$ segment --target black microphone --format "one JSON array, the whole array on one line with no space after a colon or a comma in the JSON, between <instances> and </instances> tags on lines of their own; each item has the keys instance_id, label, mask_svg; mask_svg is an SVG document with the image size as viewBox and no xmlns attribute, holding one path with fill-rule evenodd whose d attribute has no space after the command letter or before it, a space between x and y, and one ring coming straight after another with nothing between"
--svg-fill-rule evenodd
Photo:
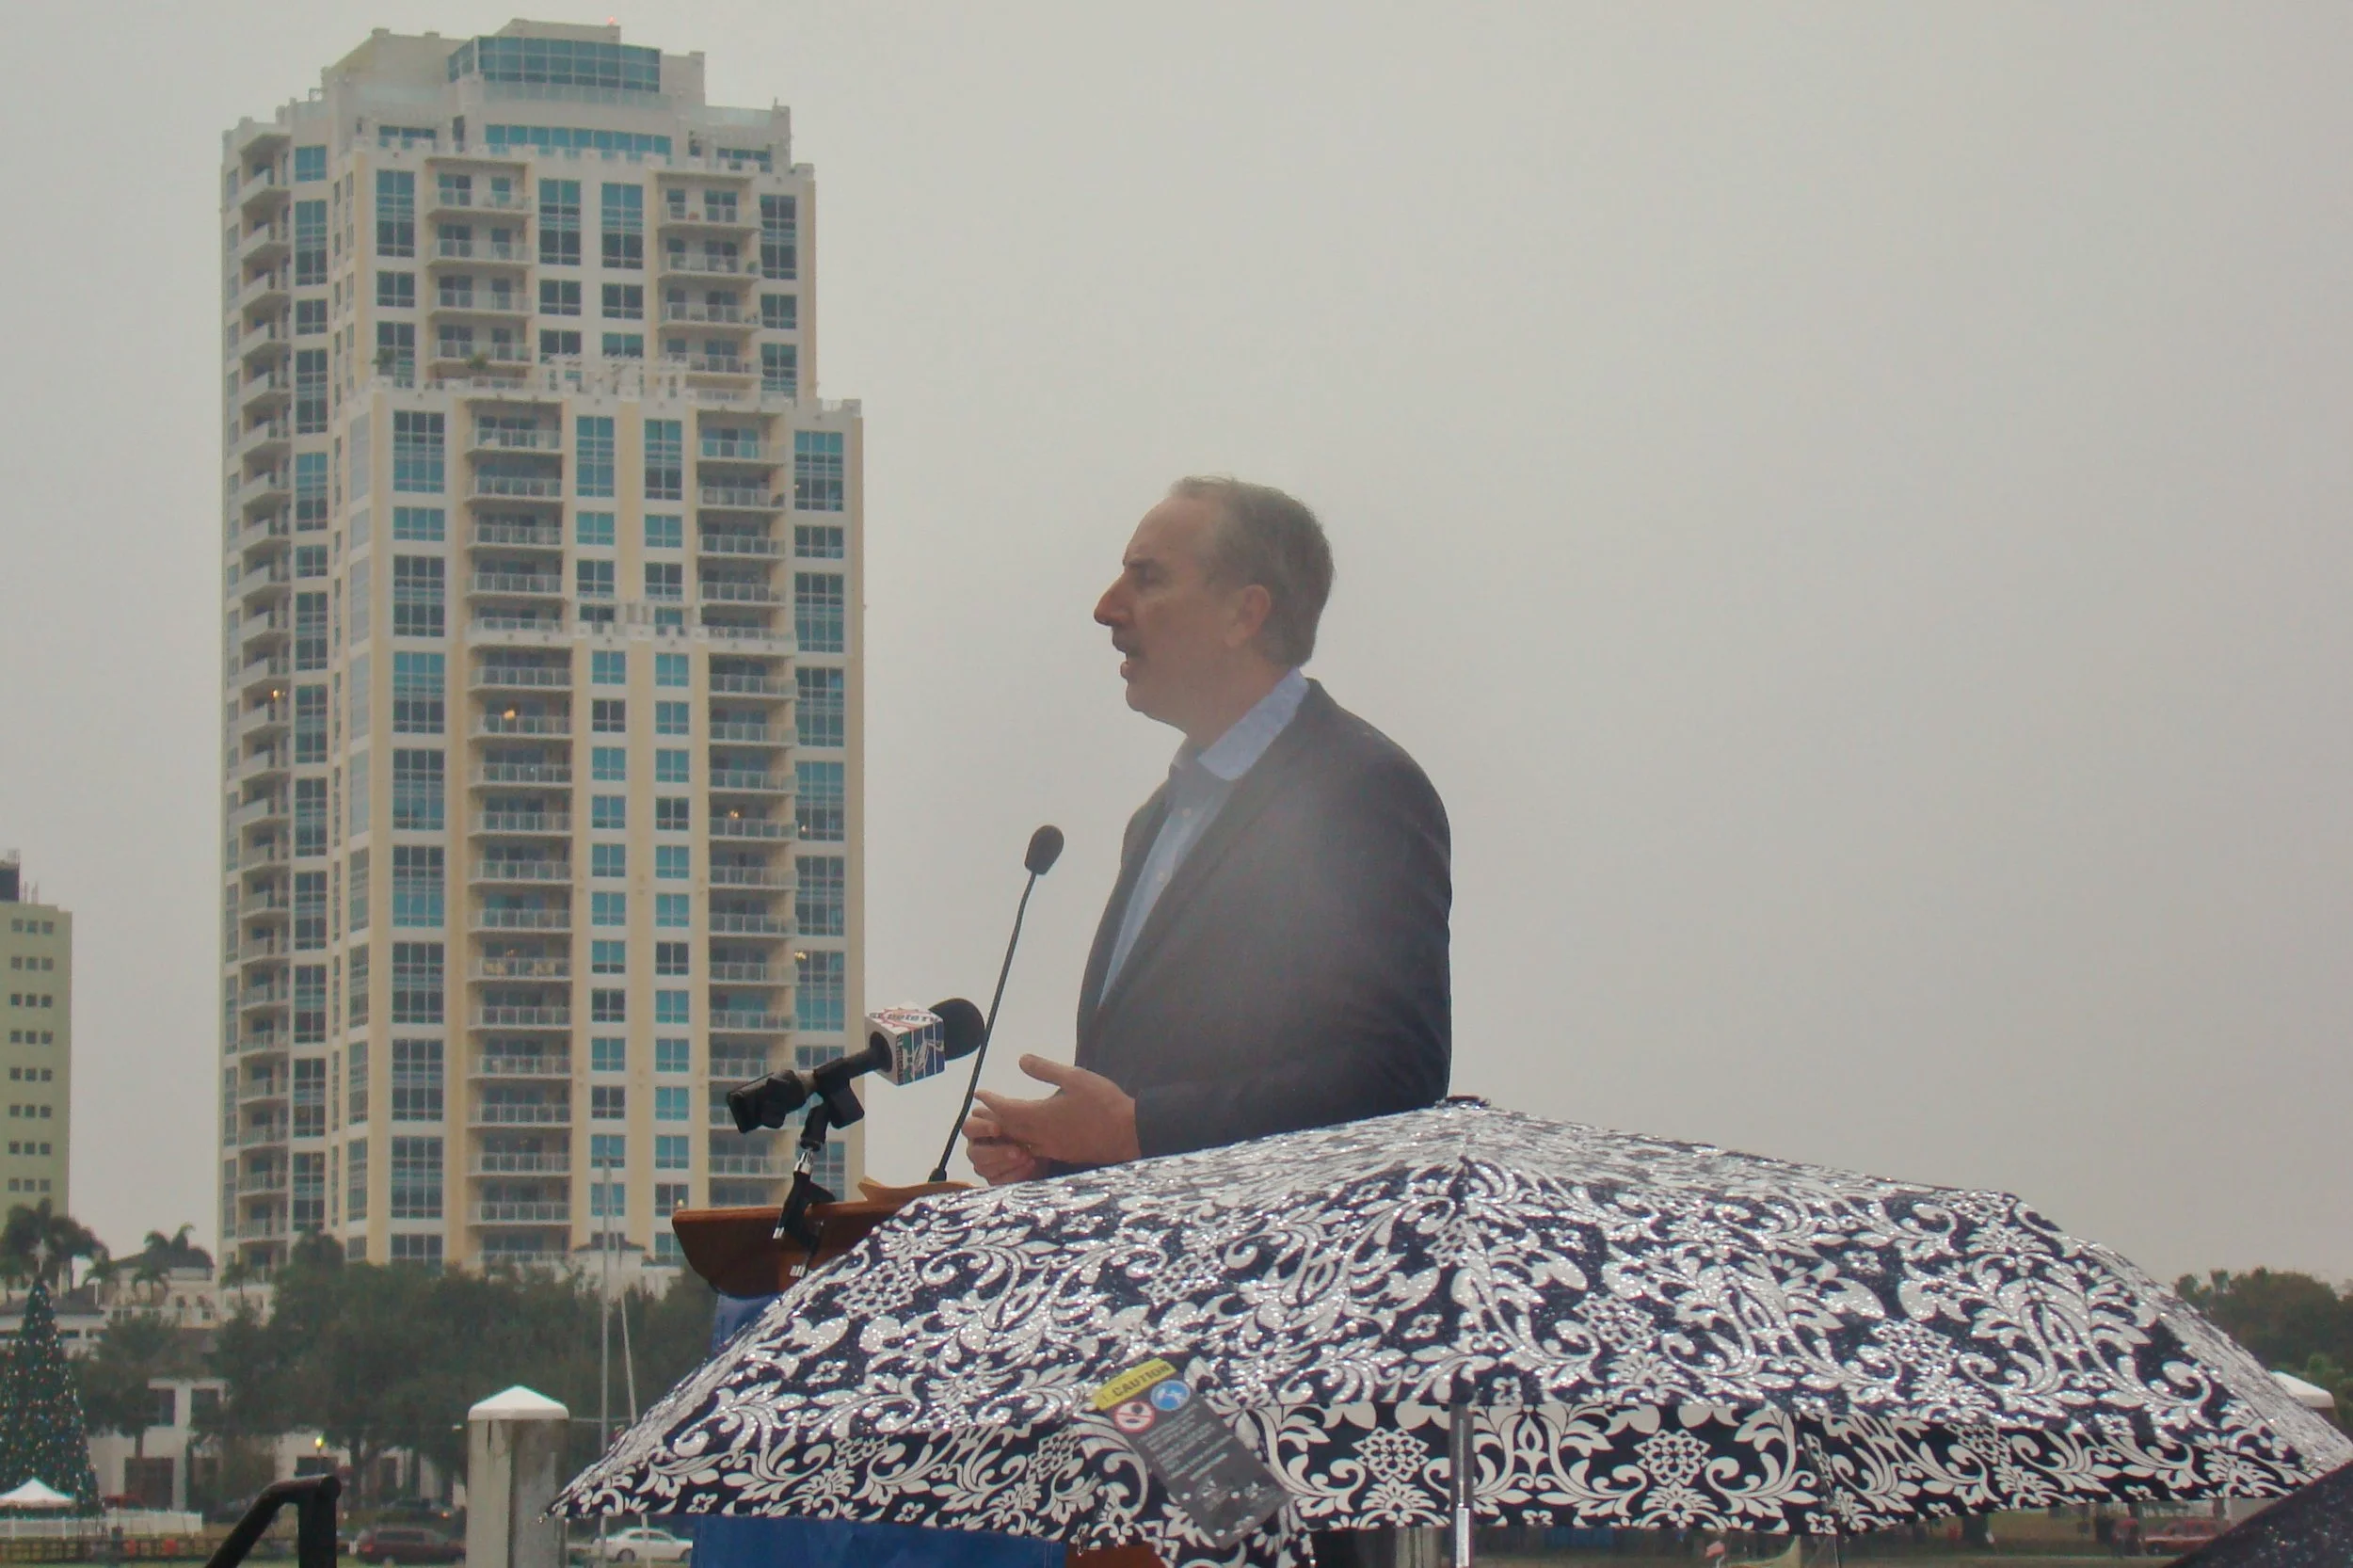
<instances>
[{"instance_id":1,"label":"black microphone","mask_svg":"<svg viewBox=\"0 0 2353 1568\"><path fill-rule=\"evenodd\" d=\"M917 1081L944 1070L946 1063L976 1053L985 1041L986 1025L977 1006L964 998L951 998L927 1010L889 1009L868 1016L868 1046L810 1069L786 1069L728 1090L725 1099L740 1134L760 1128L777 1128L812 1097L828 1102L833 1126L848 1126L862 1118L863 1111L848 1087L855 1079L873 1072L899 1085Z\"/></svg>"},{"instance_id":2,"label":"black microphone","mask_svg":"<svg viewBox=\"0 0 2353 1568\"><path fill-rule=\"evenodd\" d=\"M1065 845L1065 837L1059 827L1047 824L1033 831L1025 853L1023 865L1028 874L989 1010L984 1024L973 1067L963 1100L939 1160L928 1179L933 1182L946 1182L949 1163L969 1112L1006 984L1030 897L1037 879L1051 870Z\"/></svg>"}]
</instances>

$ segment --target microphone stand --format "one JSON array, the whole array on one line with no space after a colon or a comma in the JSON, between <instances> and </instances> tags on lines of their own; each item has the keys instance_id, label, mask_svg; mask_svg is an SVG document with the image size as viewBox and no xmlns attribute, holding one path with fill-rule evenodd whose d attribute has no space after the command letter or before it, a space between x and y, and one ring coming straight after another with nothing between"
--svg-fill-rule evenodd
<instances>
[{"instance_id":1,"label":"microphone stand","mask_svg":"<svg viewBox=\"0 0 2353 1568\"><path fill-rule=\"evenodd\" d=\"M1031 895L1042 872L1031 870L1020 897L1003 961L984 1028L983 1041L974 1054L974 1064L962 1102L939 1159L928 1179L932 1182L945 1182L948 1178L948 1167L971 1106L994 1031L994 1026L1005 989L1011 965ZM1059 848L1060 834L1054 835Z\"/></svg>"}]
</instances>

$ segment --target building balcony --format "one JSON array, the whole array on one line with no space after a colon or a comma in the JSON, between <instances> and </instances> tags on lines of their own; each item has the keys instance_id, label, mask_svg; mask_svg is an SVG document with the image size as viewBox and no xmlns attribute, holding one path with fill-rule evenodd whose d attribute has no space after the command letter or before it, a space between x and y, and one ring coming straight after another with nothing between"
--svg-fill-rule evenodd
<instances>
[{"instance_id":1,"label":"building balcony","mask_svg":"<svg viewBox=\"0 0 2353 1568\"><path fill-rule=\"evenodd\" d=\"M268 962L281 960L291 953L291 942L283 931L276 931L263 936L248 936L235 952L240 963Z\"/></svg>"},{"instance_id":2,"label":"building balcony","mask_svg":"<svg viewBox=\"0 0 2353 1568\"><path fill-rule=\"evenodd\" d=\"M477 666L470 679L472 690L569 690L573 684L569 665L521 666L498 664Z\"/></svg>"},{"instance_id":3,"label":"building balcony","mask_svg":"<svg viewBox=\"0 0 2353 1568\"><path fill-rule=\"evenodd\" d=\"M767 1156L745 1154L712 1154L708 1157L708 1174L713 1176L728 1176L780 1179L792 1174L792 1161ZM731 1118L726 1125L732 1126ZM725 1115L724 1105L720 1112Z\"/></svg>"},{"instance_id":4,"label":"building balcony","mask_svg":"<svg viewBox=\"0 0 2353 1568\"><path fill-rule=\"evenodd\" d=\"M247 922L262 921L281 924L291 918L291 901L285 892L274 888L261 891L248 890L239 902L237 918Z\"/></svg>"},{"instance_id":5,"label":"building balcony","mask_svg":"<svg viewBox=\"0 0 2353 1568\"><path fill-rule=\"evenodd\" d=\"M478 958L472 968L472 978L478 981L512 981L516 980L564 981L569 979L571 968L568 957L556 955L518 955L512 956Z\"/></svg>"},{"instance_id":6,"label":"building balcony","mask_svg":"<svg viewBox=\"0 0 2353 1568\"><path fill-rule=\"evenodd\" d=\"M540 1102L504 1102L476 1103L470 1112L469 1124L475 1127L569 1127L570 1108L567 1100Z\"/></svg>"},{"instance_id":7,"label":"building balcony","mask_svg":"<svg viewBox=\"0 0 2353 1568\"><path fill-rule=\"evenodd\" d=\"M659 368L689 376L747 380L759 373L750 360L733 355L688 354L684 355L664 354L656 362Z\"/></svg>"},{"instance_id":8,"label":"building balcony","mask_svg":"<svg viewBox=\"0 0 2353 1568\"><path fill-rule=\"evenodd\" d=\"M568 931L571 926L571 911L567 908L487 908L476 911L472 919L473 929L480 931Z\"/></svg>"},{"instance_id":9,"label":"building balcony","mask_svg":"<svg viewBox=\"0 0 2353 1568\"><path fill-rule=\"evenodd\" d=\"M239 648L249 664L256 653L275 650L282 647L290 634L291 615L280 609L259 615L245 616L238 625Z\"/></svg>"},{"instance_id":10,"label":"building balcony","mask_svg":"<svg viewBox=\"0 0 2353 1568\"><path fill-rule=\"evenodd\" d=\"M763 583L705 577L697 583L697 601L706 604L748 604L777 607L784 602L783 596Z\"/></svg>"},{"instance_id":11,"label":"building balcony","mask_svg":"<svg viewBox=\"0 0 2353 1568\"><path fill-rule=\"evenodd\" d=\"M273 459L282 458L291 441L291 429L285 421L265 419L247 425L241 432L234 450L235 460L242 464L269 460L273 468L279 465Z\"/></svg>"},{"instance_id":12,"label":"building balcony","mask_svg":"<svg viewBox=\"0 0 2353 1568\"><path fill-rule=\"evenodd\" d=\"M794 886L794 879L787 871L760 866L713 865L710 869L708 880L711 887L788 889Z\"/></svg>"},{"instance_id":13,"label":"building balcony","mask_svg":"<svg viewBox=\"0 0 2353 1568\"><path fill-rule=\"evenodd\" d=\"M282 409L292 398L292 374L287 368L281 366L248 376L238 391L239 413L248 424Z\"/></svg>"},{"instance_id":14,"label":"building balcony","mask_svg":"<svg viewBox=\"0 0 2353 1568\"><path fill-rule=\"evenodd\" d=\"M708 739L714 742L781 747L792 744L791 738L781 731L773 730L765 725L738 721L720 721L710 724Z\"/></svg>"},{"instance_id":15,"label":"building balcony","mask_svg":"<svg viewBox=\"0 0 2353 1568\"><path fill-rule=\"evenodd\" d=\"M286 1079L277 1076L258 1080L240 1075L237 1081L236 1103L240 1110L255 1105L284 1102L289 1098L290 1085Z\"/></svg>"},{"instance_id":16,"label":"building balcony","mask_svg":"<svg viewBox=\"0 0 2353 1568\"><path fill-rule=\"evenodd\" d=\"M565 590L562 576L497 572L474 572L469 580L469 593L479 596L552 598L563 598Z\"/></svg>"},{"instance_id":17,"label":"building balcony","mask_svg":"<svg viewBox=\"0 0 2353 1568\"><path fill-rule=\"evenodd\" d=\"M741 1040L712 1043L709 1062L709 1077L717 1081L739 1082L764 1076L773 1070L768 1060L768 1047Z\"/></svg>"},{"instance_id":18,"label":"building balcony","mask_svg":"<svg viewBox=\"0 0 2353 1568\"><path fill-rule=\"evenodd\" d=\"M661 321L665 324L688 324L729 328L758 328L758 318L748 314L738 305L715 305L705 302L684 302L665 301L662 307Z\"/></svg>"},{"instance_id":19,"label":"building balcony","mask_svg":"<svg viewBox=\"0 0 2353 1568\"><path fill-rule=\"evenodd\" d=\"M484 1203L474 1206L471 1215L472 1223L479 1225L506 1224L522 1224L538 1225L568 1223L570 1208L568 1202L539 1202L536 1203Z\"/></svg>"},{"instance_id":20,"label":"building balcony","mask_svg":"<svg viewBox=\"0 0 2353 1568\"><path fill-rule=\"evenodd\" d=\"M286 816L287 808L283 799L273 795L265 795L244 801L229 811L228 825L232 831L243 831Z\"/></svg>"},{"instance_id":21,"label":"building balcony","mask_svg":"<svg viewBox=\"0 0 2353 1568\"><path fill-rule=\"evenodd\" d=\"M292 500L291 470L283 466L276 466L248 475L242 480L233 493L234 504L249 517L263 506L285 507Z\"/></svg>"},{"instance_id":22,"label":"building balcony","mask_svg":"<svg viewBox=\"0 0 2353 1568\"><path fill-rule=\"evenodd\" d=\"M732 234L748 234L758 231L757 208L735 203L712 205L674 200L664 202L658 213L659 227L665 231L719 232Z\"/></svg>"},{"instance_id":23,"label":"building balcony","mask_svg":"<svg viewBox=\"0 0 2353 1568\"><path fill-rule=\"evenodd\" d=\"M796 837L796 824L792 821L755 817L726 815L714 812L709 821L707 832L712 838L773 840L788 840Z\"/></svg>"},{"instance_id":24,"label":"building balcony","mask_svg":"<svg viewBox=\"0 0 2353 1568\"><path fill-rule=\"evenodd\" d=\"M477 424L472 437L472 448L477 451L528 452L561 456L564 449L562 433L558 430L544 428L525 429Z\"/></svg>"},{"instance_id":25,"label":"building balcony","mask_svg":"<svg viewBox=\"0 0 2353 1568\"><path fill-rule=\"evenodd\" d=\"M568 785L572 777L569 763L536 763L509 762L505 763L487 763L475 768L471 776L472 784L481 786ZM564 831L569 831L568 821Z\"/></svg>"},{"instance_id":26,"label":"building balcony","mask_svg":"<svg viewBox=\"0 0 2353 1568\"><path fill-rule=\"evenodd\" d=\"M282 219L251 226L240 240L235 255L238 266L247 268L274 265L287 255L290 249L290 226Z\"/></svg>"},{"instance_id":27,"label":"building balcony","mask_svg":"<svg viewBox=\"0 0 2353 1568\"><path fill-rule=\"evenodd\" d=\"M772 512L782 510L788 504L789 497L763 487L704 485L699 488L698 505L705 510L732 510ZM712 531L705 531L704 538L712 537Z\"/></svg>"},{"instance_id":28,"label":"building balcony","mask_svg":"<svg viewBox=\"0 0 2353 1568\"><path fill-rule=\"evenodd\" d=\"M291 765L290 755L282 747L273 747L265 750L240 756L232 776L232 782L240 788L269 780L289 771Z\"/></svg>"},{"instance_id":29,"label":"building balcony","mask_svg":"<svg viewBox=\"0 0 2353 1568\"><path fill-rule=\"evenodd\" d=\"M707 978L713 983L778 985L792 984L792 977L783 969L762 963L729 962L712 962L707 966ZM717 1072L718 1064L714 1060L713 1070Z\"/></svg>"},{"instance_id":30,"label":"building balcony","mask_svg":"<svg viewBox=\"0 0 2353 1568\"><path fill-rule=\"evenodd\" d=\"M280 267L248 280L241 287L235 301L235 310L243 315L266 308L282 314L288 307L290 280L287 270Z\"/></svg>"},{"instance_id":31,"label":"building balcony","mask_svg":"<svg viewBox=\"0 0 2353 1568\"><path fill-rule=\"evenodd\" d=\"M474 1009L471 1026L477 1029L569 1030L572 1010L568 1006L485 1006Z\"/></svg>"},{"instance_id":32,"label":"building balcony","mask_svg":"<svg viewBox=\"0 0 2353 1568\"><path fill-rule=\"evenodd\" d=\"M699 635L709 640L769 645L764 648L754 651L791 652L794 647L794 637L791 632L761 625L740 625L707 621L696 630Z\"/></svg>"},{"instance_id":33,"label":"building balcony","mask_svg":"<svg viewBox=\"0 0 2353 1568\"><path fill-rule=\"evenodd\" d=\"M290 1005L290 991L285 985L276 983L260 985L248 986L238 995L239 1011L248 1014L278 1011Z\"/></svg>"},{"instance_id":34,"label":"building balcony","mask_svg":"<svg viewBox=\"0 0 2353 1568\"><path fill-rule=\"evenodd\" d=\"M486 189L478 193L468 189L443 189L437 184L427 200L428 211L436 215L464 217L485 213L494 216L529 217L532 209L528 199L518 189L500 195Z\"/></svg>"},{"instance_id":35,"label":"building balcony","mask_svg":"<svg viewBox=\"0 0 2353 1568\"><path fill-rule=\"evenodd\" d=\"M740 935L783 936L792 935L790 921L776 916L712 913L708 918L708 930L713 935Z\"/></svg>"},{"instance_id":36,"label":"building balcony","mask_svg":"<svg viewBox=\"0 0 2353 1568\"><path fill-rule=\"evenodd\" d=\"M517 634L539 637L561 633L564 628L561 609L557 608L517 612L506 610L478 611L466 625L469 641Z\"/></svg>"},{"instance_id":37,"label":"building balcony","mask_svg":"<svg viewBox=\"0 0 2353 1568\"><path fill-rule=\"evenodd\" d=\"M291 865L289 846L281 836L244 850L232 859L232 868L248 872L261 870L281 870Z\"/></svg>"},{"instance_id":38,"label":"building balcony","mask_svg":"<svg viewBox=\"0 0 2353 1568\"><path fill-rule=\"evenodd\" d=\"M283 1120L243 1128L231 1141L232 1145L239 1149L285 1144L289 1139L288 1124Z\"/></svg>"},{"instance_id":39,"label":"building balcony","mask_svg":"<svg viewBox=\"0 0 2353 1568\"><path fill-rule=\"evenodd\" d=\"M698 535L697 550L699 554L738 557L780 558L786 552L781 542L758 534L703 530Z\"/></svg>"},{"instance_id":40,"label":"building balcony","mask_svg":"<svg viewBox=\"0 0 2353 1568\"><path fill-rule=\"evenodd\" d=\"M290 720L291 705L281 699L244 712L238 720L234 731L234 737L241 744L258 738L270 737L284 729Z\"/></svg>"},{"instance_id":41,"label":"building balcony","mask_svg":"<svg viewBox=\"0 0 2353 1568\"><path fill-rule=\"evenodd\" d=\"M519 548L560 551L565 547L560 524L553 521L524 523L503 521L485 521L476 525L469 542L475 547Z\"/></svg>"},{"instance_id":42,"label":"building balcony","mask_svg":"<svg viewBox=\"0 0 2353 1568\"><path fill-rule=\"evenodd\" d=\"M571 1170L568 1153L533 1154L484 1152L475 1155L471 1164L470 1174L476 1176L568 1176Z\"/></svg>"},{"instance_id":43,"label":"building balcony","mask_svg":"<svg viewBox=\"0 0 2353 1568\"><path fill-rule=\"evenodd\" d=\"M248 521L235 536L232 550L238 554L248 555L257 551L264 550L282 551L289 545L292 532L290 520L282 513L273 516L265 516L257 520Z\"/></svg>"},{"instance_id":44,"label":"building balcony","mask_svg":"<svg viewBox=\"0 0 2353 1568\"><path fill-rule=\"evenodd\" d=\"M288 565L281 556L241 570L234 587L235 596L242 600L248 615L258 613L257 607L275 602L284 597L295 579Z\"/></svg>"},{"instance_id":45,"label":"building balcony","mask_svg":"<svg viewBox=\"0 0 2353 1568\"><path fill-rule=\"evenodd\" d=\"M485 1079L520 1079L542 1080L568 1080L572 1073L568 1052L552 1051L536 1054L506 1052L485 1052L474 1057L469 1076Z\"/></svg>"},{"instance_id":46,"label":"building balcony","mask_svg":"<svg viewBox=\"0 0 2353 1568\"><path fill-rule=\"evenodd\" d=\"M710 773L709 787L713 792L741 792L788 794L792 792L793 782L790 777L760 771L735 768L712 768Z\"/></svg>"},{"instance_id":47,"label":"building balcony","mask_svg":"<svg viewBox=\"0 0 2353 1568\"><path fill-rule=\"evenodd\" d=\"M248 178L238 195L242 216L249 222L286 204L290 198L290 191L286 183L280 179L274 168L261 170Z\"/></svg>"},{"instance_id":48,"label":"building balcony","mask_svg":"<svg viewBox=\"0 0 2353 1568\"><path fill-rule=\"evenodd\" d=\"M441 238L437 240L427 260L432 264L465 264L520 267L528 267L536 259L534 248L523 244Z\"/></svg>"},{"instance_id":49,"label":"building balcony","mask_svg":"<svg viewBox=\"0 0 2353 1568\"><path fill-rule=\"evenodd\" d=\"M655 258L658 274L685 277L742 277L750 275L751 267L745 258L682 249L663 251Z\"/></svg>"},{"instance_id":50,"label":"building balcony","mask_svg":"<svg viewBox=\"0 0 2353 1568\"><path fill-rule=\"evenodd\" d=\"M560 503L564 494L564 483L561 476L475 475L468 494L475 500L550 502Z\"/></svg>"},{"instance_id":51,"label":"building balcony","mask_svg":"<svg viewBox=\"0 0 2353 1568\"><path fill-rule=\"evenodd\" d=\"M782 1032L792 1029L792 1020L785 1014L761 1011L729 1011L712 1013L707 1028L713 1032L743 1032L770 1033Z\"/></svg>"},{"instance_id":52,"label":"building balcony","mask_svg":"<svg viewBox=\"0 0 2353 1568\"><path fill-rule=\"evenodd\" d=\"M546 836L550 839L568 839L571 834L571 812L483 812L472 820L472 830L477 834L503 834L506 836Z\"/></svg>"},{"instance_id":53,"label":"building balcony","mask_svg":"<svg viewBox=\"0 0 2353 1568\"><path fill-rule=\"evenodd\" d=\"M490 883L552 883L568 884L572 880L574 867L568 861L536 861L501 859L476 862L472 867L472 881Z\"/></svg>"},{"instance_id":54,"label":"building balcony","mask_svg":"<svg viewBox=\"0 0 2353 1568\"><path fill-rule=\"evenodd\" d=\"M437 339L426 358L437 375L464 371L519 373L536 362L531 352L520 344L481 344L463 340Z\"/></svg>"},{"instance_id":55,"label":"building balcony","mask_svg":"<svg viewBox=\"0 0 2353 1568\"><path fill-rule=\"evenodd\" d=\"M715 695L721 694L785 698L796 695L794 686L772 677L713 672L709 678L709 690Z\"/></svg>"},{"instance_id":56,"label":"building balcony","mask_svg":"<svg viewBox=\"0 0 2353 1568\"><path fill-rule=\"evenodd\" d=\"M571 733L571 722L568 714L517 715L513 716L492 713L478 718L472 731L475 737L511 737L515 736L567 737Z\"/></svg>"},{"instance_id":57,"label":"building balcony","mask_svg":"<svg viewBox=\"0 0 2353 1568\"><path fill-rule=\"evenodd\" d=\"M290 1171L288 1166L281 1164L259 1171L240 1174L234 1184L234 1191L239 1197L253 1196L285 1195L289 1190Z\"/></svg>"},{"instance_id":58,"label":"building balcony","mask_svg":"<svg viewBox=\"0 0 2353 1568\"><path fill-rule=\"evenodd\" d=\"M463 315L508 318L526 317L534 313L534 307L517 290L457 290L445 287L436 290L428 313L436 315Z\"/></svg>"}]
</instances>

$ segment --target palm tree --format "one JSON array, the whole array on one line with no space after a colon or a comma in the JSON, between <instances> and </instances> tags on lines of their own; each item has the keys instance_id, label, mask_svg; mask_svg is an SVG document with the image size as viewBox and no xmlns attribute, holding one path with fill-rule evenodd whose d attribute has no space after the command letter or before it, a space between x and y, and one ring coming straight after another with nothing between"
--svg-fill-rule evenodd
<instances>
[{"instance_id":1,"label":"palm tree","mask_svg":"<svg viewBox=\"0 0 2353 1568\"><path fill-rule=\"evenodd\" d=\"M43 1197L37 1207L16 1206L0 1227L0 1261L14 1278L37 1278L55 1286L61 1280L70 1288L74 1259L102 1260L110 1256L106 1248L86 1225L53 1208L50 1199Z\"/></svg>"}]
</instances>

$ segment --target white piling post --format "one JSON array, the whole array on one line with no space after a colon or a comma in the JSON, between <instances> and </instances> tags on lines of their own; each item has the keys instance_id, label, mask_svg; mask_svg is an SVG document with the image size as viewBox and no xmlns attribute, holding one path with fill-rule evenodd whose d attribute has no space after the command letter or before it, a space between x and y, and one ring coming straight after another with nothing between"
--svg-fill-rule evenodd
<instances>
[{"instance_id":1,"label":"white piling post","mask_svg":"<svg viewBox=\"0 0 2353 1568\"><path fill-rule=\"evenodd\" d=\"M544 1515L561 1485L570 1417L567 1406L519 1384L475 1404L469 1412L468 1519L466 1544L468 1568L564 1568L564 1525Z\"/></svg>"}]
</instances>

